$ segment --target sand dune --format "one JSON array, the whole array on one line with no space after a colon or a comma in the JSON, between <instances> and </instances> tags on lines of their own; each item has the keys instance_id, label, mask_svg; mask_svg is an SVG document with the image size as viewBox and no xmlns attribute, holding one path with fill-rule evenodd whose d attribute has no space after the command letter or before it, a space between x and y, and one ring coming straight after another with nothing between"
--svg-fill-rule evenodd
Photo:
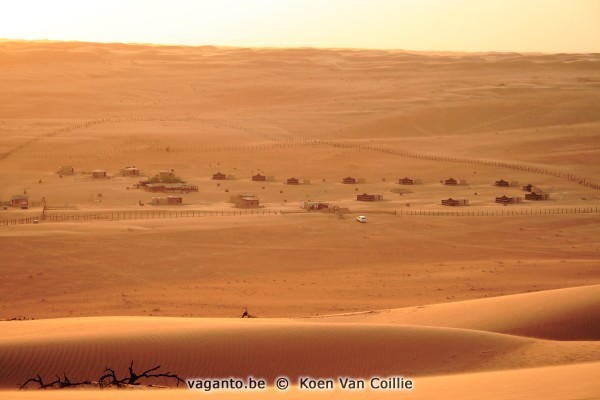
<instances>
[{"instance_id":1,"label":"sand dune","mask_svg":"<svg viewBox=\"0 0 600 400\"><path fill-rule=\"evenodd\" d=\"M564 398L563 393L594 393L598 388L597 380L592 378L600 360L600 348L596 342L556 342L459 329L373 324L342 324L306 323L287 320L259 320L200 319L129 317L106 317L102 318L80 318L0 323L0 386L6 390L38 373L47 379L66 372L72 381L98 378L106 366L116 369L118 376L123 374L131 359L136 361L136 369L140 370L157 365L184 378L206 377L262 377L271 382L278 376L287 376L295 383L298 376L329 377L345 376L362 377L400 375L416 380L416 390L409 395L424 398L433 393L446 393L448 398L476 398L483 394L488 398L502 398L511 393L529 398ZM41 394L37 391L3 392L2 398L35 399ZM176 393L144 391L144 395L168 398ZM292 388L285 394L294 397L314 394ZM578 388L568 390L557 381L560 375ZM104 398L106 392L86 391L86 398ZM130 391L109 393L118 396L137 396ZM334 396L344 398L353 394L336 391ZM381 397L380 393L365 391L362 395ZM62 392L68 399L81 391ZM491 370L511 370L503 372L474 373ZM256 396L251 392L242 392L243 397ZM383 392L383 398L393 398L393 394ZM56 392L43 391L52 399ZM564 365L556 368L540 368L549 365ZM176 396L189 395L182 390ZM427 378L423 375L441 375ZM585 362L596 363L576 365Z\"/></svg>"},{"instance_id":2,"label":"sand dune","mask_svg":"<svg viewBox=\"0 0 600 400\"><path fill-rule=\"evenodd\" d=\"M19 323L3 323L1 349L0 381L3 387L10 387L36 373L52 376L60 371L67 371L71 379L88 379L100 373L105 366L127 366L130 359L135 359L140 368L158 364L183 376L243 376L252 375L273 378L279 375L296 376L303 374L318 376L333 374L360 376L367 374L388 374L409 368L411 374L442 373L454 368L457 372L464 368L489 368L488 352L495 354L521 350L531 344L529 340L445 329L383 326L304 324L275 321L202 320L162 318L107 318L94 319L48 320ZM440 360L453 361L452 366L445 366Z\"/></svg>"},{"instance_id":3,"label":"sand dune","mask_svg":"<svg viewBox=\"0 0 600 400\"><path fill-rule=\"evenodd\" d=\"M386 310L335 316L326 316L311 318L311 321L363 323L388 323L410 325L452 327L555 340L600 340L600 285L589 286L528 293L483 299L450 303L429 305L391 310Z\"/></svg>"},{"instance_id":4,"label":"sand dune","mask_svg":"<svg viewBox=\"0 0 600 400\"><path fill-rule=\"evenodd\" d=\"M107 365L122 373L132 359L140 369L159 365L184 377L260 376L271 379L281 375L293 378L300 376L359 376L403 374L407 376L417 376L541 366L600 360L600 349L595 342L553 342L459 329L371 324L338 324L306 323L280 320L191 319L135 317L102 317L47 320L0 323L0 385L6 389L37 374L49 377L65 372L73 380L97 379Z\"/></svg>"}]
</instances>

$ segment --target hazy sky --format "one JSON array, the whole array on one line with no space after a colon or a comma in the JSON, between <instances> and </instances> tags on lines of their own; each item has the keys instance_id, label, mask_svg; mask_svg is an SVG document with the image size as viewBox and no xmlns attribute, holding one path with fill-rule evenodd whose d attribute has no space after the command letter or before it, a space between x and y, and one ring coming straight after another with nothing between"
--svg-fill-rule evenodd
<instances>
[{"instance_id":1,"label":"hazy sky","mask_svg":"<svg viewBox=\"0 0 600 400\"><path fill-rule=\"evenodd\" d=\"M600 52L600 0L36 0L0 0L0 37L16 39L39 39L170 44L276 47L336 47L426 50L485 51Z\"/></svg>"}]
</instances>

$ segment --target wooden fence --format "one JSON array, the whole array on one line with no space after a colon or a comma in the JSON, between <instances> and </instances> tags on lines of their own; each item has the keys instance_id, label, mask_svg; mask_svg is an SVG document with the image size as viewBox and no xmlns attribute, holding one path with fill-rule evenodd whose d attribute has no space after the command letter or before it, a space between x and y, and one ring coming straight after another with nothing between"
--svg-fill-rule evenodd
<instances>
[{"instance_id":1,"label":"wooden fence","mask_svg":"<svg viewBox=\"0 0 600 400\"><path fill-rule=\"evenodd\" d=\"M29 224L39 222L52 222L83 221L102 220L107 221L130 220L165 219L220 216L264 215L278 214L278 211L265 209L248 209L246 210L229 210L225 211L207 210L191 210L177 211L163 210L141 211L112 211L90 212L46 212L39 216L16 219L6 219L0 220L0 226L4 226L24 224Z\"/></svg>"},{"instance_id":2,"label":"wooden fence","mask_svg":"<svg viewBox=\"0 0 600 400\"><path fill-rule=\"evenodd\" d=\"M531 216L548 215L571 214L591 214L600 212L600 209L597 205L592 207L566 207L544 208L517 209L501 210L459 210L455 211L437 210L399 210L396 214L400 216L451 216L466 217L477 216L482 217L489 216L493 217L502 216Z\"/></svg>"},{"instance_id":3,"label":"wooden fence","mask_svg":"<svg viewBox=\"0 0 600 400\"><path fill-rule=\"evenodd\" d=\"M24 224L32 224L41 221L41 216L35 216L37 217L32 217L16 219L6 219L0 220L0 227L5 226L17 225Z\"/></svg>"},{"instance_id":4,"label":"wooden fence","mask_svg":"<svg viewBox=\"0 0 600 400\"><path fill-rule=\"evenodd\" d=\"M308 213L304 211L295 212L264 209L215 211L207 210L171 211L119 211L54 213L18 219L6 219L0 220L0 227L26 224L56 222L99 221L138 220L206 217L257 215L266 215ZM459 210L455 211L433 210L351 210L352 214L389 214L402 217L411 216L446 217L486 217L554 215L567 214L596 214L600 212L600 206L592 207L566 207L501 210Z\"/></svg>"},{"instance_id":5,"label":"wooden fence","mask_svg":"<svg viewBox=\"0 0 600 400\"><path fill-rule=\"evenodd\" d=\"M261 138L274 143L250 146L227 146L210 148L200 147L190 149L189 147L175 148L169 147L168 151L172 152L179 151L221 151L279 149L302 146L321 145L333 146L339 148L362 149L380 152L403 157L443 162L464 163L510 169L538 174L548 175L568 180L589 188L600 190L600 184L587 178L564 172L548 170L544 168L511 162L483 159L477 159L454 157L412 152L396 148L392 148L379 145L362 144L320 139L308 139L293 137L276 137L257 130L228 121L195 117L196 116L174 117L121 117L101 118L77 123L45 133L18 145L0 154L0 161L16 154L28 146L41 140L59 135L64 135L76 130L104 124L130 122L164 122L191 121L219 128L229 128L239 130L249 135ZM84 153L67 153L72 156ZM105 153L105 155L113 154L112 150ZM148 151L139 148L135 151Z\"/></svg>"},{"instance_id":6,"label":"wooden fence","mask_svg":"<svg viewBox=\"0 0 600 400\"><path fill-rule=\"evenodd\" d=\"M399 149L384 147L382 146L339 142L327 140L319 140L316 142L340 148L364 149L403 157L445 162L473 164L485 166L510 169L532 173L552 176L571 181L583 186L600 191L600 184L593 182L589 179L569 173L550 170L544 168L528 165L511 162L483 159L476 159L455 157L441 156L423 153L416 153Z\"/></svg>"},{"instance_id":7,"label":"wooden fence","mask_svg":"<svg viewBox=\"0 0 600 400\"><path fill-rule=\"evenodd\" d=\"M186 210L180 211L174 210L130 211L119 211L109 212L110 211L97 212L46 213L43 217L44 222L49 222L99 220L108 220L112 221L119 220L165 219L222 216L262 215L266 215L277 214L277 211L265 209L247 209L245 210L225 210L221 211L213 210Z\"/></svg>"},{"instance_id":8,"label":"wooden fence","mask_svg":"<svg viewBox=\"0 0 600 400\"><path fill-rule=\"evenodd\" d=\"M25 148L31 145L47 138L51 138L59 135L64 136L76 130L105 124L131 122L189 122L191 121L217 128L227 128L239 130L247 134L259 137L269 141L281 141L281 139L245 126L240 125L228 121L213 119L202 118L193 116L177 117L149 117L139 116L137 117L117 117L99 118L92 120L83 121L59 128L53 130L39 135L15 146L0 154L0 161L16 154ZM111 152L106 152L105 155L113 153Z\"/></svg>"}]
</instances>

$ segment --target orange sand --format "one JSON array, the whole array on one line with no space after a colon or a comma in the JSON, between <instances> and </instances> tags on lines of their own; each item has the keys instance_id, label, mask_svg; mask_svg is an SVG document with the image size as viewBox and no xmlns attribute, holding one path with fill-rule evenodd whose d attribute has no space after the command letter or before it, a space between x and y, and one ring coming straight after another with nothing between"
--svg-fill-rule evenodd
<instances>
[{"instance_id":1,"label":"orange sand","mask_svg":"<svg viewBox=\"0 0 600 400\"><path fill-rule=\"evenodd\" d=\"M453 54L355 50L261 49L0 41L0 202L26 191L33 203L29 210L0 210L0 320L22 316L36 321L0 321L0 395L1 399L104 398L185 398L202 394L179 391L8 391L38 372L48 379L65 371L72 380L97 378L107 365L122 372L133 358L141 370L158 364L184 377L310 375L327 377L389 374L415 377L418 387L405 398L568 399L600 397L597 373L600 357L599 192L589 186L600 183L599 55L593 54ZM92 220L5 226L1 221L40 216L43 197L57 214L98 213L234 211L229 196L243 192L256 193L266 214L96 221ZM139 179L118 176L120 169L134 164L147 176L169 167L200 191L183 195L184 206L146 206L154 194L132 187ZM397 398L398 393L303 392L294 387L284 395L290 398ZM530 183L550 194L550 200L503 206L493 202L499 196L524 196L520 186ZM341 219L332 213L305 213L298 204L306 200L324 200L349 211ZM272 387L265 393L212 393L215 397L281 397ZM469 206L450 210L439 203L448 197L469 199ZM382 202L356 202L357 193L383 194ZM442 210L498 216L430 216ZM216 171L235 175L237 179L217 182L209 179ZM451 177L468 182L465 186L447 187L438 182ZM405 176L422 180L417 186L401 186L394 182ZM93 180L89 171L106 169L111 179ZM58 177L60 165L73 165L76 175ZM266 183L251 182L249 176L258 173L276 178ZM499 178L520 183L507 189L492 186ZM259 319L236 320L246 306ZM289 177L311 180L308 185L284 185ZM365 178L365 183L342 185L342 177ZM367 215L368 224L357 224L356 215Z\"/></svg>"}]
</instances>

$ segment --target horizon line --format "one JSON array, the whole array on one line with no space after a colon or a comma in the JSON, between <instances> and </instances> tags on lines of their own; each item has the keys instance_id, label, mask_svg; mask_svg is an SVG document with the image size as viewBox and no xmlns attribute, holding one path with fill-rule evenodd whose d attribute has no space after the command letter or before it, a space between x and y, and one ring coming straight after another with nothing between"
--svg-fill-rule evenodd
<instances>
[{"instance_id":1,"label":"horizon line","mask_svg":"<svg viewBox=\"0 0 600 400\"><path fill-rule=\"evenodd\" d=\"M305 46L291 46L287 47L279 46L245 46L231 45L209 44L192 44L170 43L135 42L99 41L51 39L46 38L36 39L4 38L0 37L0 43L5 42L55 43L72 43L91 44L112 45L116 44L130 46L176 47L189 48L196 48L211 47L219 49L274 49L279 50L292 49L335 50L364 51L381 51L394 52L417 53L443 53L466 54L508 54L531 55L575 54L600 54L599 52L559 52L529 51L478 50L479 51L464 50L421 50L394 48L372 48L350 47L327 47Z\"/></svg>"}]
</instances>

